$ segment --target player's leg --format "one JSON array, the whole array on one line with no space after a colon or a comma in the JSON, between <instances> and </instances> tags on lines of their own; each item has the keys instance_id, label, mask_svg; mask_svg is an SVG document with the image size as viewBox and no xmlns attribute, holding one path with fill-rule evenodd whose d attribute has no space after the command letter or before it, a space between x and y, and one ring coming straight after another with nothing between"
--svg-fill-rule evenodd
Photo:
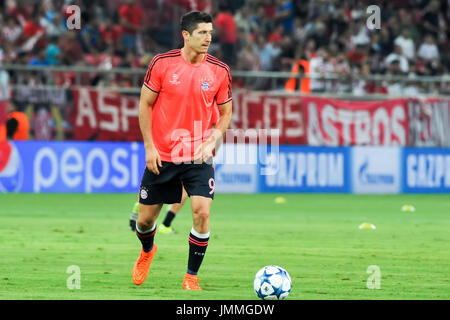
<instances>
[{"instance_id":1,"label":"player's leg","mask_svg":"<svg viewBox=\"0 0 450 320\"><path fill-rule=\"evenodd\" d=\"M171 225L175 217L181 209L183 206L188 196L187 193L183 187L183 189L181 203L175 203L168 206L168 209L165 217L162 223L163 224L160 224L158 228L158 232L162 234L170 234L174 233L174 229Z\"/></svg>"},{"instance_id":2,"label":"player's leg","mask_svg":"<svg viewBox=\"0 0 450 320\"><path fill-rule=\"evenodd\" d=\"M154 236L156 232L156 220L158 217L161 210L163 204L147 205L140 203L139 206L139 212L137 221L136 226L136 233L138 237L141 242L143 251L148 252L153 248Z\"/></svg>"},{"instance_id":3,"label":"player's leg","mask_svg":"<svg viewBox=\"0 0 450 320\"><path fill-rule=\"evenodd\" d=\"M183 284L183 288L189 290L201 290L197 282L197 275L204 258L208 244L210 232L210 226L209 221L211 204L214 196L214 170L211 164L196 164L188 165L189 167L182 176L183 183L186 190L191 199L191 203L193 222L193 226L189 235L189 251L187 271L184 278Z\"/></svg>"},{"instance_id":4,"label":"player's leg","mask_svg":"<svg viewBox=\"0 0 450 320\"><path fill-rule=\"evenodd\" d=\"M142 245L141 251L132 271L132 279L135 284L138 285L142 284L146 279L148 275L150 265L156 252L157 248L156 244L154 244L154 238L156 231L156 220L162 208L162 204L146 205L139 203L139 212L136 227L136 234Z\"/></svg>"},{"instance_id":5,"label":"player's leg","mask_svg":"<svg viewBox=\"0 0 450 320\"><path fill-rule=\"evenodd\" d=\"M189 248L188 265L183 284L183 288L187 290L201 290L197 282L197 275L204 258L208 244L210 233L210 225L209 221L210 213L210 207L213 199L200 196L191 196L191 202L193 222L193 226L189 235Z\"/></svg>"},{"instance_id":6,"label":"player's leg","mask_svg":"<svg viewBox=\"0 0 450 320\"><path fill-rule=\"evenodd\" d=\"M135 284L139 285L143 283L147 277L150 265L158 247L154 243L154 238L157 228L156 221L164 203L175 203L181 201L182 189L181 181L177 177L177 169L173 167L170 163L164 163L160 170L160 174L156 175L152 173L146 168L142 178L139 196L139 212L136 227L136 234L142 245L141 251L132 272L132 279Z\"/></svg>"},{"instance_id":7,"label":"player's leg","mask_svg":"<svg viewBox=\"0 0 450 320\"><path fill-rule=\"evenodd\" d=\"M138 217L139 207L139 203L137 200L133 205L133 206L129 220L129 225L131 229L131 231L136 231L136 224Z\"/></svg>"}]
</instances>

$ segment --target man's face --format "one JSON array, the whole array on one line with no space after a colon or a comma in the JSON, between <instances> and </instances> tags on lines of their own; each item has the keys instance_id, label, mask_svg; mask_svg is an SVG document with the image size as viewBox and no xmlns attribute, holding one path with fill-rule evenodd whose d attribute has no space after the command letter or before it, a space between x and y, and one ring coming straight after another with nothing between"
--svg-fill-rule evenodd
<instances>
[{"instance_id":1,"label":"man's face","mask_svg":"<svg viewBox=\"0 0 450 320\"><path fill-rule=\"evenodd\" d=\"M183 31L183 35L187 45L196 52L200 54L206 53L211 43L212 37L213 27L212 23L202 23L197 23L197 27L190 35L188 31Z\"/></svg>"}]
</instances>

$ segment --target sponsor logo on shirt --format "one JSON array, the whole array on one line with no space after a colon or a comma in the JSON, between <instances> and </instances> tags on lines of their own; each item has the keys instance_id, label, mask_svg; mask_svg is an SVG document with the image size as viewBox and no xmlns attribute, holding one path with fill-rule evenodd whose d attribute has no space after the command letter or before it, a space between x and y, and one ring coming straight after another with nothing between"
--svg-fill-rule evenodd
<instances>
[{"instance_id":1,"label":"sponsor logo on shirt","mask_svg":"<svg viewBox=\"0 0 450 320\"><path fill-rule=\"evenodd\" d=\"M172 84L176 85L180 84L180 81L178 81L179 77L179 75L177 74L173 74L172 76L172 80L168 81Z\"/></svg>"}]
</instances>

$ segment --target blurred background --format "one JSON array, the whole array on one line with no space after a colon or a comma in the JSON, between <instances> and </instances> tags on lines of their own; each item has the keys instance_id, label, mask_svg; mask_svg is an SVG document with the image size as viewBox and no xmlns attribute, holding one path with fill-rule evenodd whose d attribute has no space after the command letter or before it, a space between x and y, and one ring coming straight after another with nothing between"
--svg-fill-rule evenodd
<instances>
[{"instance_id":1,"label":"blurred background","mask_svg":"<svg viewBox=\"0 0 450 320\"><path fill-rule=\"evenodd\" d=\"M267 137L282 146L296 145L315 146L450 147L450 78L449 31L450 1L426 0L342 0L239 0L221 1L199 0L42 0L2 0L0 4L0 139L49 141L58 140L133 142L141 141L138 119L139 93L148 64L155 55L183 45L178 23L182 14L192 10L208 11L213 16L215 28L210 53L230 65L233 78L233 116L230 135L226 137L226 143L249 142L258 130L268 130ZM443 157L438 163L444 173L450 166ZM371 166L363 163L357 168L370 170Z\"/></svg>"},{"instance_id":2,"label":"blurred background","mask_svg":"<svg viewBox=\"0 0 450 320\"><path fill-rule=\"evenodd\" d=\"M34 110L28 109L27 114L36 120L31 124L31 136L40 140L74 138L73 125L70 119L72 112L73 92L61 90L78 86L109 89L124 93L138 93L146 68L154 55L182 46L179 22L181 15L190 10L204 10L214 15L215 31L210 53L229 64L232 70L234 88L256 91L271 91L283 95L290 93L352 99L383 99L397 97L417 97L421 95L448 95L450 91L449 70L449 1L432 0L359 1L353 0L336 1L310 0L241 0L221 1L199 0L92 0L88 1L50 0L0 0L0 80L3 87L8 84L6 99L12 104L7 108L24 110L32 104ZM379 9L379 29L368 28L368 5L376 5ZM72 14L71 5L80 7L79 29L68 30L67 23ZM58 120L63 123L64 129L56 128ZM41 99L45 106L35 106ZM60 107L52 112L51 105Z\"/></svg>"}]
</instances>

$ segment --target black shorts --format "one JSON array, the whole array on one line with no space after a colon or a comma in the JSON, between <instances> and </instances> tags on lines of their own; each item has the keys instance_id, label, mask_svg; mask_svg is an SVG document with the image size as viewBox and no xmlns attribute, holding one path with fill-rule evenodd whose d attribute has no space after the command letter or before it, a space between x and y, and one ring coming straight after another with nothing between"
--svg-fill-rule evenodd
<instances>
[{"instance_id":1,"label":"black shorts","mask_svg":"<svg viewBox=\"0 0 450 320\"><path fill-rule=\"evenodd\" d=\"M160 174L156 175L146 168L141 181L139 196L139 202L147 205L180 203L182 198L182 191L183 185L189 196L193 195L207 197L213 199L215 187L214 172L214 168L212 164L203 163L201 164L184 163L176 164L169 162L162 162L162 167L159 167Z\"/></svg>"}]
</instances>

